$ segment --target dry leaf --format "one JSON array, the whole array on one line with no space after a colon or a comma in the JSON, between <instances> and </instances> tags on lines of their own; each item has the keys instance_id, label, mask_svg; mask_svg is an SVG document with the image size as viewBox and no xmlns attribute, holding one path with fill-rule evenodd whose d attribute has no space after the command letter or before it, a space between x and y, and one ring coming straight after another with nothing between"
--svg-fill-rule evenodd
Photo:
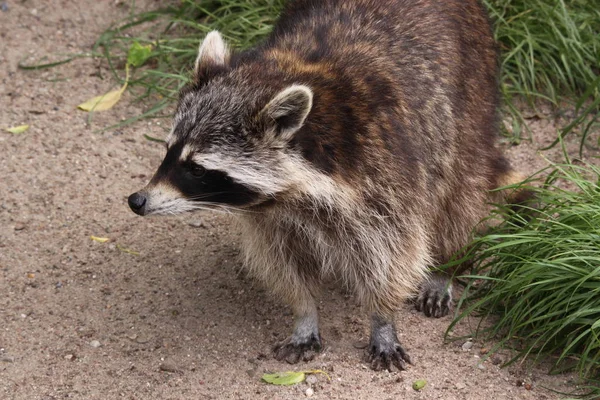
<instances>
[{"instance_id":1,"label":"dry leaf","mask_svg":"<svg viewBox=\"0 0 600 400\"><path fill-rule=\"evenodd\" d=\"M322 374L326 376L328 380L331 380L330 376L325 372L321 370L310 370L308 371L289 371L270 374L263 374L262 380L268 383L276 385L293 385L302 382L306 379L306 375L315 374Z\"/></svg>"},{"instance_id":2,"label":"dry leaf","mask_svg":"<svg viewBox=\"0 0 600 400\"><path fill-rule=\"evenodd\" d=\"M263 374L262 378L265 382L276 385L293 385L305 381L305 373L301 371L299 372L288 371L284 372L269 374Z\"/></svg>"},{"instance_id":3,"label":"dry leaf","mask_svg":"<svg viewBox=\"0 0 600 400\"><path fill-rule=\"evenodd\" d=\"M78 104L78 108L84 111L102 111L110 109L119 101L128 84L129 74L129 65L126 66L126 76L124 85L119 89L111 91L103 95L97 96L79 105Z\"/></svg>"},{"instance_id":4,"label":"dry leaf","mask_svg":"<svg viewBox=\"0 0 600 400\"><path fill-rule=\"evenodd\" d=\"M100 243L104 243L110 240L109 238L102 237L90 236L91 239L95 241Z\"/></svg>"},{"instance_id":5,"label":"dry leaf","mask_svg":"<svg viewBox=\"0 0 600 400\"><path fill-rule=\"evenodd\" d=\"M140 254L139 252L126 248L118 244L115 246L121 251L125 253L130 254L135 256L139 256Z\"/></svg>"},{"instance_id":6,"label":"dry leaf","mask_svg":"<svg viewBox=\"0 0 600 400\"><path fill-rule=\"evenodd\" d=\"M8 128L5 129L10 133L15 134L20 134L28 130L29 129L29 125L25 124L26 125L22 125Z\"/></svg>"}]
</instances>

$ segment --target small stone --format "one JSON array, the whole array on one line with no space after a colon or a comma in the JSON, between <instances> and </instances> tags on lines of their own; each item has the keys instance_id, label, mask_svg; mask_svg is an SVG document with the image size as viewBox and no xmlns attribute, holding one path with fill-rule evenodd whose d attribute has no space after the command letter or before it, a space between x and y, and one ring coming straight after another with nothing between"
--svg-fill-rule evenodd
<instances>
[{"instance_id":1,"label":"small stone","mask_svg":"<svg viewBox=\"0 0 600 400\"><path fill-rule=\"evenodd\" d=\"M193 220L188 222L188 225L197 228L204 228L206 227L202 220Z\"/></svg>"},{"instance_id":2,"label":"small stone","mask_svg":"<svg viewBox=\"0 0 600 400\"><path fill-rule=\"evenodd\" d=\"M134 340L139 344L145 344L149 342L150 342L150 338L146 336L137 336L136 340L135 338Z\"/></svg>"},{"instance_id":3,"label":"small stone","mask_svg":"<svg viewBox=\"0 0 600 400\"><path fill-rule=\"evenodd\" d=\"M16 223L14 226L14 230L16 231L20 231L25 229L26 227L26 225L22 223Z\"/></svg>"},{"instance_id":4,"label":"small stone","mask_svg":"<svg viewBox=\"0 0 600 400\"><path fill-rule=\"evenodd\" d=\"M311 374L306 377L306 383L312 386L313 385L314 385L318 382L318 378L313 374Z\"/></svg>"},{"instance_id":5,"label":"small stone","mask_svg":"<svg viewBox=\"0 0 600 400\"><path fill-rule=\"evenodd\" d=\"M485 348L481 348L480 350L480 354L483 355L487 354L489 351L489 349Z\"/></svg>"},{"instance_id":6,"label":"small stone","mask_svg":"<svg viewBox=\"0 0 600 400\"><path fill-rule=\"evenodd\" d=\"M532 384L528 383L525 383L524 385L525 389L529 391L532 390Z\"/></svg>"},{"instance_id":7,"label":"small stone","mask_svg":"<svg viewBox=\"0 0 600 400\"><path fill-rule=\"evenodd\" d=\"M308 397L312 397L314 394L314 390L310 387L306 389L305 394Z\"/></svg>"},{"instance_id":8,"label":"small stone","mask_svg":"<svg viewBox=\"0 0 600 400\"><path fill-rule=\"evenodd\" d=\"M466 341L462 346L462 350L465 351L469 351L473 346L473 342L471 341Z\"/></svg>"},{"instance_id":9,"label":"small stone","mask_svg":"<svg viewBox=\"0 0 600 400\"><path fill-rule=\"evenodd\" d=\"M101 345L101 343L97 340L93 340L89 343L91 347L95 348L99 348Z\"/></svg>"},{"instance_id":10,"label":"small stone","mask_svg":"<svg viewBox=\"0 0 600 400\"><path fill-rule=\"evenodd\" d=\"M356 341L352 343L353 347L357 349L364 349L368 347L368 342L366 341Z\"/></svg>"},{"instance_id":11,"label":"small stone","mask_svg":"<svg viewBox=\"0 0 600 400\"><path fill-rule=\"evenodd\" d=\"M14 363L15 359L14 357L10 356L2 356L0 359L1 362L12 363Z\"/></svg>"},{"instance_id":12,"label":"small stone","mask_svg":"<svg viewBox=\"0 0 600 400\"><path fill-rule=\"evenodd\" d=\"M9 6L8 6L7 2L1 2L0 5L0 10L3 12L7 12L9 10Z\"/></svg>"},{"instance_id":13,"label":"small stone","mask_svg":"<svg viewBox=\"0 0 600 400\"><path fill-rule=\"evenodd\" d=\"M64 356L64 359L68 361L72 361L75 360L75 355L72 354L68 354Z\"/></svg>"},{"instance_id":14,"label":"small stone","mask_svg":"<svg viewBox=\"0 0 600 400\"><path fill-rule=\"evenodd\" d=\"M462 390L466 388L466 387L465 383L461 382L459 382L455 384L455 387L460 390Z\"/></svg>"},{"instance_id":15,"label":"small stone","mask_svg":"<svg viewBox=\"0 0 600 400\"><path fill-rule=\"evenodd\" d=\"M27 276L27 278L31 279L35 278L35 274L33 273L28 273Z\"/></svg>"},{"instance_id":16,"label":"small stone","mask_svg":"<svg viewBox=\"0 0 600 400\"><path fill-rule=\"evenodd\" d=\"M169 362L165 362L160 364L159 368L161 371L174 373L179 371L179 368L174 364Z\"/></svg>"}]
</instances>

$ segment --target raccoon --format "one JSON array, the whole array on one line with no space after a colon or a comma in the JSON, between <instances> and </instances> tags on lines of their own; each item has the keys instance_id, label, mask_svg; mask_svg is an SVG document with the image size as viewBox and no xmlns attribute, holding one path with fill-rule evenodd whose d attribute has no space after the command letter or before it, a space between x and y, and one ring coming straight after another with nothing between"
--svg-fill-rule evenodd
<instances>
[{"instance_id":1,"label":"raccoon","mask_svg":"<svg viewBox=\"0 0 600 400\"><path fill-rule=\"evenodd\" d=\"M309 359L322 348L315 300L323 277L331 275L339 278L352 288L371 317L371 334L367 355L373 369L405 368L411 359L398 340L394 320L399 305L416 295L417 308L436 318L447 314L453 302L450 277L429 274L430 268L443 263L469 242L473 230L487 212L492 189L514 181L517 177L495 144L498 128L497 108L499 104L497 51L486 12L478 0L295 0L288 3L269 37L255 48L233 53L217 31L210 32L200 45L191 83L181 92L164 160L147 186L127 199L132 210L139 215L174 214L205 209L231 211L243 230L245 264L250 273L293 307L295 326L291 336L274 347L275 358L292 363Z\"/></svg>"}]
</instances>

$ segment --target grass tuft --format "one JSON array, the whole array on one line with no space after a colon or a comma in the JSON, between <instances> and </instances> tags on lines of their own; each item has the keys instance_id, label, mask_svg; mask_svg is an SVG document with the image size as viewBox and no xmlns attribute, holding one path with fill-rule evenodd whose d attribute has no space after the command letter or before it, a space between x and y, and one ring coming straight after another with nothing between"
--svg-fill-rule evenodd
<instances>
[{"instance_id":1,"label":"grass tuft","mask_svg":"<svg viewBox=\"0 0 600 400\"><path fill-rule=\"evenodd\" d=\"M115 79L120 80L117 70L123 67L129 48L135 43L152 46L152 52L146 62L146 66L137 70L129 85L136 95L135 101L149 101L150 105L145 113L121 123L120 126L145 117L168 117L169 113L164 110L175 101L179 91L188 81L201 39L211 30L219 30L233 48L247 48L266 36L270 32L285 0L209 0L203 1L185 0L173 5L147 12L134 12L126 19L114 25L104 32L95 44L93 50L104 55Z\"/></svg>"},{"instance_id":2,"label":"grass tuft","mask_svg":"<svg viewBox=\"0 0 600 400\"><path fill-rule=\"evenodd\" d=\"M535 98L543 98L557 105L562 95L578 95L586 91L589 85L594 82L600 71L600 7L592 2L581 0L485 0L486 5L495 24L495 36L501 47L504 93L510 99L515 96L523 96L534 105Z\"/></svg>"},{"instance_id":3,"label":"grass tuft","mask_svg":"<svg viewBox=\"0 0 600 400\"><path fill-rule=\"evenodd\" d=\"M506 112L513 117L513 140L518 142L524 120L521 113L523 99L532 108L540 99L559 107L566 98L576 99L585 94L578 104L576 118L586 126L568 124L561 132L562 136L573 131L588 133L590 127L597 128L600 106L600 82L597 78L600 73L600 10L593 2L581 0L483 0L495 25L495 36L500 45L502 57L502 90L505 100ZM136 41L154 46L149 64L137 73L129 87L137 94L136 100L151 100L147 112L135 118L164 116L165 107L172 103L181 87L186 83L201 38L212 29L220 30L235 48L247 48L267 36L286 0L207 0L203 1L185 0L173 5L147 12L133 12L127 19L105 31L94 46L94 54L101 51L118 81L115 69L123 65L129 46Z\"/></svg>"},{"instance_id":4,"label":"grass tuft","mask_svg":"<svg viewBox=\"0 0 600 400\"><path fill-rule=\"evenodd\" d=\"M457 308L456 316L448 331L468 315L475 314L484 319L493 315L491 327L477 327L477 335L490 339L500 339L495 349L508 346L517 350L510 363L527 356L537 357L555 355L552 372L575 367L583 377L592 378L599 372L600 361L600 168L592 165L577 166L568 164L554 166L541 188L532 188L541 206L535 211L517 214L506 209L497 210L506 220L475 241L467 257L473 262L473 274L466 276L467 284ZM565 186L576 190L560 189Z\"/></svg>"}]
</instances>

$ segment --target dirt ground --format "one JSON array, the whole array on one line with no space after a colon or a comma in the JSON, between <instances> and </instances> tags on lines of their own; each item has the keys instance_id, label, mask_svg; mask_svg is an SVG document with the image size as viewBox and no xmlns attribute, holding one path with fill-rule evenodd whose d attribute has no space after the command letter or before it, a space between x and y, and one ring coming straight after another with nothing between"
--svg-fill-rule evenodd
<instances>
[{"instance_id":1,"label":"dirt ground","mask_svg":"<svg viewBox=\"0 0 600 400\"><path fill-rule=\"evenodd\" d=\"M75 110L78 103L115 87L101 61L84 57L56 68L40 71L22 71L16 65L25 57L89 51L96 37L113 21L127 15L128 8L118 1L18 0L0 2L9 8L0 12L0 226L0 399L255 399L305 398L309 383L284 388L263 384L259 378L266 371L323 369L332 377L330 383L323 375L311 384L315 399L553 399L561 397L546 388L570 391L576 387L573 375L549 376L544 370L518 366L502 369L498 364L507 359L508 352L484 361L482 352L492 344L475 341L469 350L464 340L445 344L442 337L451 317L433 320L415 312L409 305L402 306L397 319L400 338L416 364L403 372L374 372L368 369L356 344L368 338L368 320L350 294L332 284L325 289L319 305L326 350L306 365L288 366L272 360L269 347L292 331L291 312L244 275L238 256L239 236L227 216L205 213L178 217L141 219L128 210L126 197L145 184L163 156L163 146L144 139L143 134L164 138L168 122L147 121L99 134L96 130L143 111L124 100L115 109L95 115L90 126L85 113ZM551 118L531 120L535 141L506 149L508 154L522 170L530 172L546 164L536 149L553 138L556 130ZM28 123L32 127L20 136L5 132L3 128ZM420 393L411 388L416 379L427 379L427 385ZM90 240L90 235L111 238L106 244ZM159 1L138 2L138 7L155 7ZM469 327L463 325L455 334L464 334Z\"/></svg>"}]
</instances>

